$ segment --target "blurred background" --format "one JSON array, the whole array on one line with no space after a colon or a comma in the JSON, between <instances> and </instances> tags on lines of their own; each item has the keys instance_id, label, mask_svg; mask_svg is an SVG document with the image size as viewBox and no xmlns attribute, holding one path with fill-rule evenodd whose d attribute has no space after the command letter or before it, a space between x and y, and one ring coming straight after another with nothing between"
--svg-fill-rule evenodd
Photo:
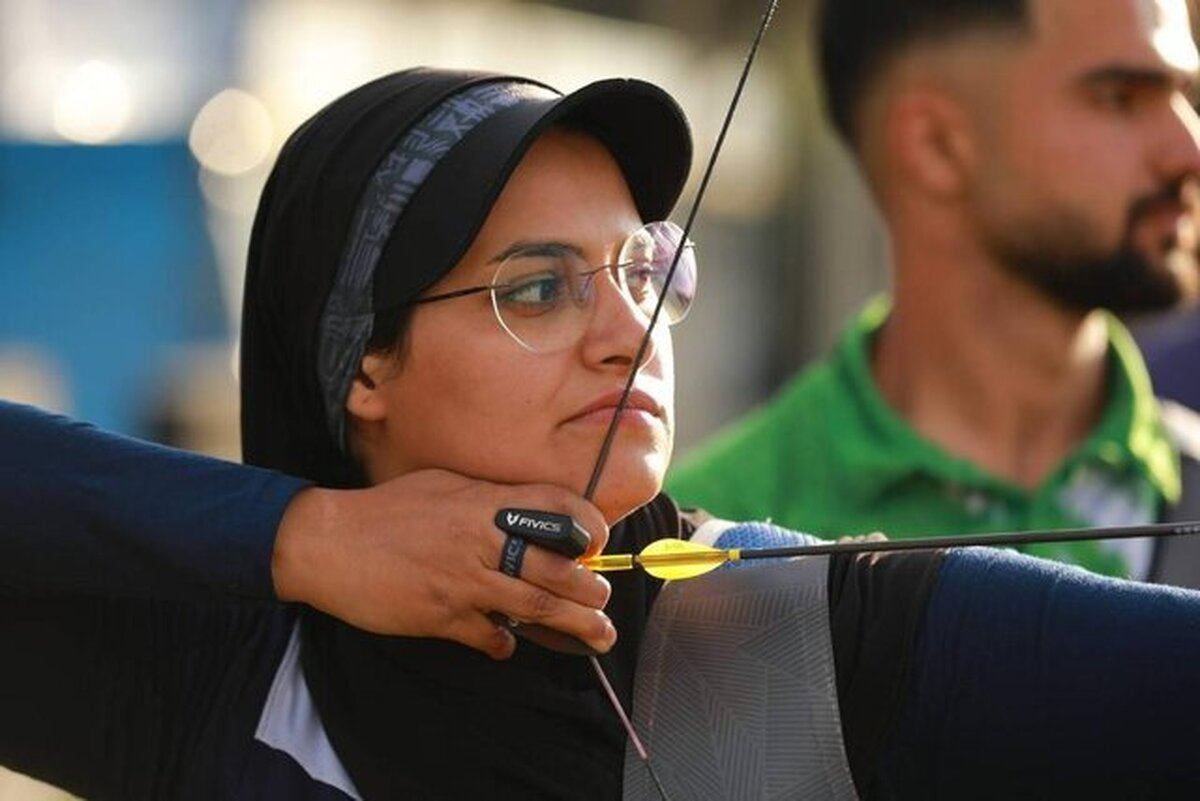
<instances>
[{"instance_id":1,"label":"blurred background","mask_svg":"<svg viewBox=\"0 0 1200 801\"><path fill-rule=\"evenodd\" d=\"M661 84L679 100L693 122L698 174L712 146L762 9L747 0L565 0L558 2L483 0L0 0L0 396L71 414L110 429L235 459L239 457L235 358L245 251L257 197L279 147L298 123L343 91L383 73L421 64L501 70L535 76L567 92L602 76L634 76ZM704 275L699 301L677 334L680 410L679 447L685 448L769 394L790 372L830 344L840 321L885 280L883 245L853 170L819 118L806 43L808 2L784 2L762 52L694 231ZM61 794L0 770L0 801L59 798ZM675 215L683 223L697 175Z\"/></svg>"},{"instance_id":2,"label":"blurred background","mask_svg":"<svg viewBox=\"0 0 1200 801\"><path fill-rule=\"evenodd\" d=\"M706 160L762 9L749 0L205 0L0 0L0 396L70 413L104 427L231 458L239 458L235 359L245 248L258 194L280 144L301 120L347 89L385 72L421 64L494 69L538 77L565 91L614 74L649 79L676 95L691 119L697 144L696 173ZM828 348L846 318L886 283L886 249L879 226L848 158L826 129L815 92L808 44L809 2L784 1L758 62L694 233L703 271L702 293L690 318L677 331L681 450L765 398L799 367ZM0 801L57 797L12 775L0 775ZM682 223L696 180L675 216Z\"/></svg>"},{"instance_id":3,"label":"blurred background","mask_svg":"<svg viewBox=\"0 0 1200 801\"><path fill-rule=\"evenodd\" d=\"M235 354L245 250L257 196L278 148L299 122L343 91L385 72L421 64L495 69L539 77L566 91L612 74L646 78L672 91L693 120L698 174L710 150L761 10L748 0L572 0L561 2L481 0L0 0L0 396L70 413L107 428L237 458ZM682 449L760 399L795 368L828 345L842 319L885 280L883 246L850 163L824 129L813 92L806 42L807 2L785 2L764 47L695 230L705 278L696 311L678 331ZM696 179L675 216L682 222Z\"/></svg>"}]
</instances>

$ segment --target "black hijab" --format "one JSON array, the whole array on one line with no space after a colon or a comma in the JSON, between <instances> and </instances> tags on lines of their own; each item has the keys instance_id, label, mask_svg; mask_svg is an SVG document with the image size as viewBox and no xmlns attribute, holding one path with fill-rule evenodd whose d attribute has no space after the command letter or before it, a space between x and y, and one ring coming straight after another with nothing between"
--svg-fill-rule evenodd
<instances>
[{"instance_id":1,"label":"black hijab","mask_svg":"<svg viewBox=\"0 0 1200 801\"><path fill-rule=\"evenodd\" d=\"M246 281L241 352L242 439L245 461L308 478L328 487L362 486L364 477L329 422L343 398L318 365L322 351L345 349L350 363L361 357L362 334L347 333L330 310L345 285L346 263L369 264L365 301L368 316L414 298L452 268L473 240L496 197L530 143L549 125L560 122L583 129L604 142L621 166L644 220L664 218L677 198L691 162L690 138L680 110L669 97L653 86L635 81L601 81L565 97L534 81L480 73L412 70L379 78L334 101L299 128L283 147L262 196L252 235ZM372 636L314 611L302 614L302 660L305 677L334 748L364 797L619 797L625 737L585 661L522 642L515 657L501 664L454 642ZM476 102L475 88L515 87L495 109L472 117L472 125L436 158L411 195L400 200L384 191L401 150L422 154L421 133L439 128L448 103ZM643 623L657 588L639 576L616 581L609 612L622 636L605 663L626 706L631 700L633 666ZM674 506L662 497L613 528L609 550L637 550L652 538L677 533L683 525ZM373 203L398 214L371 217Z\"/></svg>"}]
</instances>

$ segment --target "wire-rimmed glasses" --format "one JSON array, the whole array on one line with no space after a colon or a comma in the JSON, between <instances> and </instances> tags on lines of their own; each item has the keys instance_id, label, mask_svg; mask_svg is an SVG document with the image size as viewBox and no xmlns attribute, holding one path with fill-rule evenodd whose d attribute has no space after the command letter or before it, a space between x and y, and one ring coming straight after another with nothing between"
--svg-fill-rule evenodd
<instances>
[{"instance_id":1,"label":"wire-rimmed glasses","mask_svg":"<svg viewBox=\"0 0 1200 801\"><path fill-rule=\"evenodd\" d=\"M685 243L669 288L665 280L684 237L681 229L669 220L647 223L625 238L615 263L598 266L589 265L575 248L559 243L532 244L514 249L498 265L492 283L418 298L412 304L424 304L490 291L493 310L500 325L519 345L533 352L547 352L569 347L581 339L590 321L595 282L607 273L648 321L665 290L667 295L661 315L668 325L683 320L696 294L697 274L693 242Z\"/></svg>"}]
</instances>

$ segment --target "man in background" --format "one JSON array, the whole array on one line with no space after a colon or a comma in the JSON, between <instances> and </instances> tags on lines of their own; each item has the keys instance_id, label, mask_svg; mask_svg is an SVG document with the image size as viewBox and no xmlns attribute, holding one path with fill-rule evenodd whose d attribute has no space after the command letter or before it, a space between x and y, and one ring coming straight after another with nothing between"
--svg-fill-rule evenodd
<instances>
[{"instance_id":1,"label":"man in background","mask_svg":"<svg viewBox=\"0 0 1200 801\"><path fill-rule=\"evenodd\" d=\"M1200 122L1188 101L1200 64L1184 0L828 0L819 4L820 65L829 115L864 175L891 237L891 300L875 302L851 323L833 354L792 381L772 402L716 437L677 470L668 486L680 501L734 519L758 517L828 536L883 530L891 537L1145 523L1177 510L1190 464L1179 451L1200 441L1195 417L1182 408L1159 406L1135 343L1114 315L1171 308L1197 295L1197 229L1193 215L1200 200ZM1162 569L1152 541L1044 546L1036 552L1112 574L1145 579Z\"/></svg>"}]
</instances>

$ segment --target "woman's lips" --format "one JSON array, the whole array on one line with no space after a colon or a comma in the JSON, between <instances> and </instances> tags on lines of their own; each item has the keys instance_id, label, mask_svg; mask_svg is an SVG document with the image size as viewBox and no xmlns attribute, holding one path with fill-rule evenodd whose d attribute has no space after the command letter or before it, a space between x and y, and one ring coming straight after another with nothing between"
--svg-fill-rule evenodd
<instances>
[{"instance_id":1,"label":"woman's lips","mask_svg":"<svg viewBox=\"0 0 1200 801\"><path fill-rule=\"evenodd\" d=\"M634 388L621 415L622 422L640 419L649 422L665 423L665 414L663 406L654 399L650 394ZM602 396L586 406L575 414L568 418L566 422L605 423L610 422L620 402L622 392L618 391Z\"/></svg>"}]
</instances>

